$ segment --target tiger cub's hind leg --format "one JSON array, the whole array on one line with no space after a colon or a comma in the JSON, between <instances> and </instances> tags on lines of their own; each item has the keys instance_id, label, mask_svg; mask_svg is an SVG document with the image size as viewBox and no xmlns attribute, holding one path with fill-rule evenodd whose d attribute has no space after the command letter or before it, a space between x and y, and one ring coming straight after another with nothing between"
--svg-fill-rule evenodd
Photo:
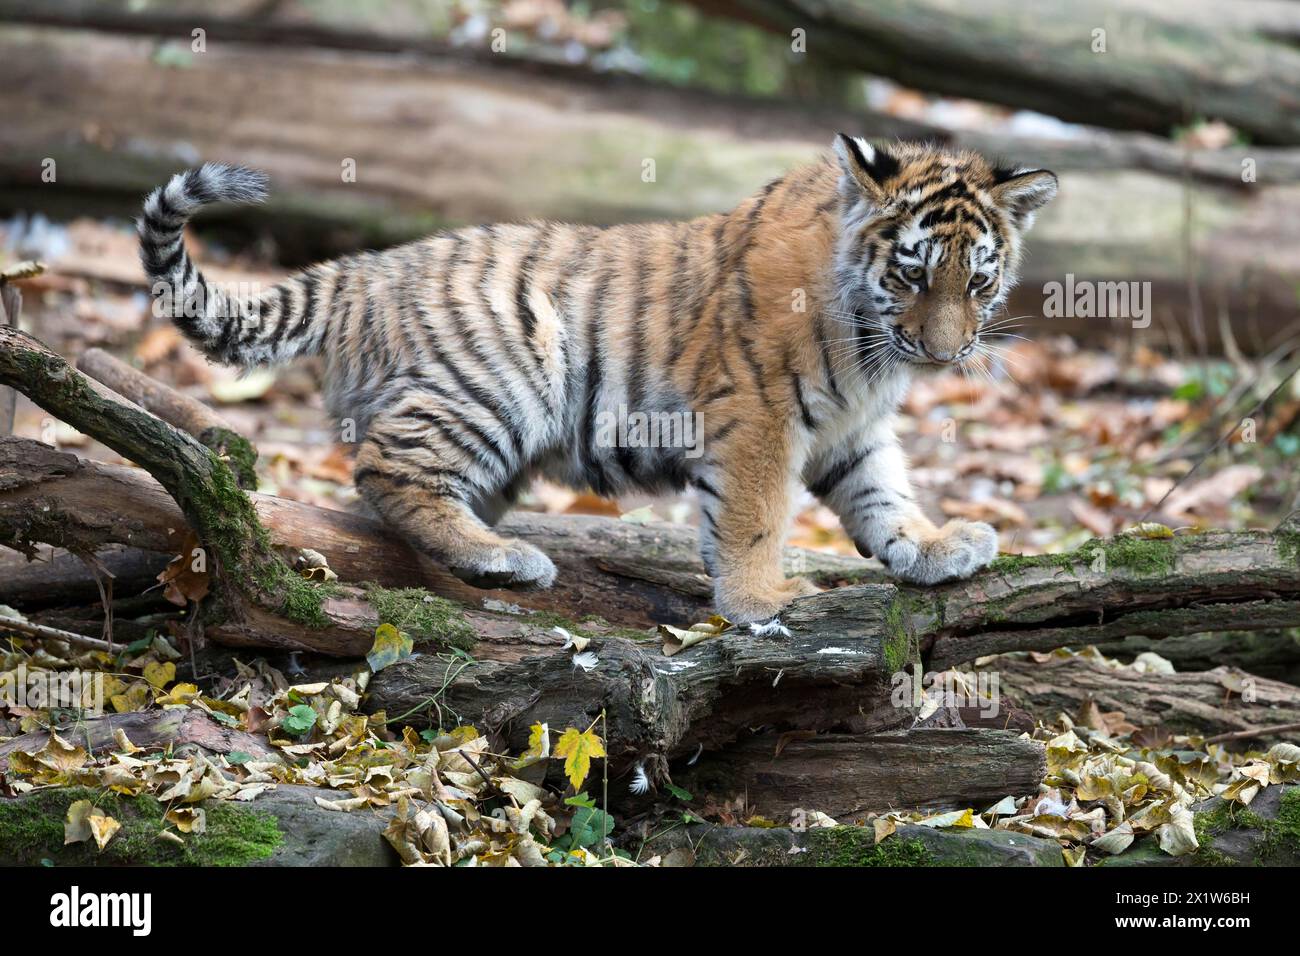
<instances>
[{"instance_id":1,"label":"tiger cub's hind leg","mask_svg":"<svg viewBox=\"0 0 1300 956\"><path fill-rule=\"evenodd\" d=\"M477 502L497 497L513 476L505 475L499 461L494 468L478 456L475 442L484 433L474 426L425 408L416 415L384 418L373 424L357 455L355 478L358 491L389 525L402 533L418 550L448 567L454 575L479 588L549 588L556 576L555 566L543 552L526 542L502 538L484 525L476 513Z\"/></svg>"}]
</instances>

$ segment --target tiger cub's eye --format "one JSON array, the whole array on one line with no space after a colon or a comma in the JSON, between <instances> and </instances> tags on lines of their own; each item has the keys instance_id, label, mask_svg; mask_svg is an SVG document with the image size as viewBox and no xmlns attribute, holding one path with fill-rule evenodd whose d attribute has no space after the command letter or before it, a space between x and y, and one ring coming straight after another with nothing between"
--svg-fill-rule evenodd
<instances>
[{"instance_id":1,"label":"tiger cub's eye","mask_svg":"<svg viewBox=\"0 0 1300 956\"><path fill-rule=\"evenodd\" d=\"M990 284L992 280L992 276L987 273L975 273L971 278L969 282L969 290L975 291L985 287Z\"/></svg>"},{"instance_id":2,"label":"tiger cub's eye","mask_svg":"<svg viewBox=\"0 0 1300 956\"><path fill-rule=\"evenodd\" d=\"M915 265L910 265L903 268L903 273L906 278L913 281L923 279L927 272L923 266Z\"/></svg>"}]
</instances>

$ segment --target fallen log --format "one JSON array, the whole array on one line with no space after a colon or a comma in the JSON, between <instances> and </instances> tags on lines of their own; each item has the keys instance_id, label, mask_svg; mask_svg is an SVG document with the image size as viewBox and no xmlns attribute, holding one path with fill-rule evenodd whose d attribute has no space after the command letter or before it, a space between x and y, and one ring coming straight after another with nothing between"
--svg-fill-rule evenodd
<instances>
[{"instance_id":1,"label":"fallen log","mask_svg":"<svg viewBox=\"0 0 1300 956\"><path fill-rule=\"evenodd\" d=\"M918 867L1065 866L1058 841L991 829L937 829L910 824L901 826L878 844L872 827L842 826L799 830L780 828L719 826L711 824L696 824L655 834L639 843L629 840L632 849L639 849L639 859L646 860L659 855L664 866L730 867L741 866L780 867Z\"/></svg>"},{"instance_id":2,"label":"fallen log","mask_svg":"<svg viewBox=\"0 0 1300 956\"><path fill-rule=\"evenodd\" d=\"M973 806L980 809L1008 795L1020 796L1035 793L1047 770L1044 744L1009 731L961 729L917 729L864 735L836 734L790 739L771 733L753 737L701 758L695 765L673 774L674 782L698 797L713 797L719 801L740 794L755 813L773 820L788 821L794 809L818 810L844 823L870 813L902 808L915 809Z\"/></svg>"},{"instance_id":3,"label":"fallen log","mask_svg":"<svg viewBox=\"0 0 1300 956\"><path fill-rule=\"evenodd\" d=\"M983 99L1094 125L1165 133L1200 116L1223 119L1261 143L1300 143L1300 117L1295 109L1295 91L1300 85L1300 55L1293 46L1300 31L1300 10L1263 0L1241 0L1226 19L1214 6L1187 4L1156 5L1134 0L1071 0L1025 6L1013 0L973 0L961 4L932 0L690 0L710 13L747 20L790 38L794 29L802 29L808 54L856 69L891 77L908 86L949 95Z\"/></svg>"},{"instance_id":4,"label":"fallen log","mask_svg":"<svg viewBox=\"0 0 1300 956\"><path fill-rule=\"evenodd\" d=\"M224 754L240 751L264 759L279 759L279 755L266 744L265 738L225 726L198 710L190 707L113 714L91 719L77 718L53 729L64 741L90 751L102 751L120 747L115 736L121 731L133 745L144 749L196 747L208 752ZM49 740L49 732L43 730L25 734L0 742L0 774L8 769L8 755L16 751L30 753L39 752Z\"/></svg>"},{"instance_id":5,"label":"fallen log","mask_svg":"<svg viewBox=\"0 0 1300 956\"><path fill-rule=\"evenodd\" d=\"M513 746L526 745L529 725L587 726L604 712L614 746L610 754L626 763L657 753L672 757L721 747L755 727L826 730L851 720L860 733L892 728L910 721L911 711L890 704L889 681L910 664L936 671L995 652L1083 645L1123 633L1193 633L1231 618L1237 628L1300 621L1300 567L1295 558L1296 527L1292 521L1277 532L1217 532L1150 541L1123 537L1046 559L1005 559L969 580L927 589L878 584L842 587L796 601L781 615L790 637L735 631L707 640L668 658L657 642L609 636L592 643L600 664L590 671L576 670L566 654L532 657L510 664L489 661L462 670L437 655L417 654L380 672L370 686L370 707L433 722L446 710L503 731ZM1093 548L1107 549L1115 556L1104 573L1097 569Z\"/></svg>"},{"instance_id":6,"label":"fallen log","mask_svg":"<svg viewBox=\"0 0 1300 956\"><path fill-rule=\"evenodd\" d=\"M0 327L0 382L16 388L46 410L146 468L178 506L201 546L182 556L192 562L201 558L212 570L206 606L215 617L233 627L246 627L249 621L261 621L273 635L283 630L320 631L333 646L361 637L346 631L355 622L350 618L336 622L322 605L330 590L305 579L277 554L253 507L226 464L202 443L71 368L64 359L36 340L15 329ZM292 632L283 639L292 642Z\"/></svg>"},{"instance_id":7,"label":"fallen log","mask_svg":"<svg viewBox=\"0 0 1300 956\"><path fill-rule=\"evenodd\" d=\"M1129 662L1143 652L1155 652L1170 661L1178 671L1205 671L1220 666L1231 666L1258 676L1300 685L1300 632L1293 630L1243 632L1230 630L1164 638L1155 638L1139 635L1097 645L1098 650L1105 656Z\"/></svg>"},{"instance_id":8,"label":"fallen log","mask_svg":"<svg viewBox=\"0 0 1300 956\"><path fill-rule=\"evenodd\" d=\"M99 600L100 593L92 572L82 560L72 553L44 546L38 549L33 561L18 551L0 545L0 603L23 609L86 603ZM170 558L154 552L112 544L93 551L94 558L112 577L117 595L137 594L157 584L157 576L165 567ZM5 459L0 450L0 463Z\"/></svg>"},{"instance_id":9,"label":"fallen log","mask_svg":"<svg viewBox=\"0 0 1300 956\"><path fill-rule=\"evenodd\" d=\"M1175 673L1143 673L1129 666L1113 667L1083 656L1055 657L1040 661L1004 654L985 667L996 674L1002 701L1023 708L1045 723L1054 722L1062 712L1078 721L1094 704L1101 713L1118 713L1125 722L1139 727L1156 728L1169 733L1209 737L1232 733L1250 734L1240 739L1246 748L1297 737L1294 731L1269 733L1269 729L1300 723L1300 688L1224 666L1201 672Z\"/></svg>"},{"instance_id":10,"label":"fallen log","mask_svg":"<svg viewBox=\"0 0 1300 956\"><path fill-rule=\"evenodd\" d=\"M486 598L578 619L596 614L613 623L644 627L657 623L689 624L709 614L713 593L698 557L697 534L690 528L665 524L640 525L606 518L515 513L500 524L505 533L531 541L552 556L560 572L555 588L536 592L480 591L420 557L376 520L357 514L323 509L295 501L255 493L248 495L275 545L295 551L308 547L323 554L342 580L354 583L372 582L393 588L425 586L441 595L476 606ZM0 545L45 542L63 548L94 551L112 543L174 556L184 542L187 524L183 513L162 487L140 469L95 462L26 439L0 439ZM859 559L792 548L786 554L787 565L827 585L862 578L873 565ZM0 582L0 601L9 586Z\"/></svg>"},{"instance_id":11,"label":"fallen log","mask_svg":"<svg viewBox=\"0 0 1300 956\"><path fill-rule=\"evenodd\" d=\"M1021 284L1008 305L1014 315L1041 316L1050 282L1150 281L1149 315L1099 318L1061 309L1039 327L1089 338L1120 328L1128 338L1164 346L1170 326L1191 318L1196 336L1217 341L1218 323L1203 323L1190 305L1189 288L1231 320L1236 339L1246 351L1268 350L1273 332L1291 322L1300 267L1285 252L1300 202L1289 187L1300 170L1300 151L1255 146L1193 151L1150 135L1089 133L1072 140L1017 139L901 122L886 116L680 90L638 79L444 47L407 37L362 44L357 32L181 13L118 14L101 25L119 35L28 24L100 24L90 3L59 19L56 4L0 4L0 73L0 84L27 92L13 103L0 130L0 211L39 208L47 214L135 216L142 195L183 166L203 159L258 163L275 184L269 205L214 212L207 222L274 232L289 256L298 260L410 239L453 224L537 217L598 223L693 216L730 206L788 168L824 153L837 127L872 136L935 140L1054 169L1061 175L1061 192L1030 235ZM188 38L197 25L208 30L208 47L181 68L156 55L160 38ZM257 116L231 108L252 84L262 90ZM40 182L43 158L58 159L58 183ZM657 182L640 181L644 160L656 160ZM467 101L486 103L491 122L462 106ZM341 182L345 159L363 171L351 182ZM1256 176L1243 183L1243 162Z\"/></svg>"}]
</instances>

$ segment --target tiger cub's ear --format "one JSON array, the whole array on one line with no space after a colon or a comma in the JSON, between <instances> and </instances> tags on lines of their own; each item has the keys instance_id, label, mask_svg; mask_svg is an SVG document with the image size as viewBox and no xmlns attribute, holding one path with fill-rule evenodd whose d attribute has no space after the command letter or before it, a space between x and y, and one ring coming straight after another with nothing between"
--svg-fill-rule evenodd
<instances>
[{"instance_id":1,"label":"tiger cub's ear","mask_svg":"<svg viewBox=\"0 0 1300 956\"><path fill-rule=\"evenodd\" d=\"M1018 225L1027 225L1034 212L1055 197L1058 189L1058 179L1051 171L1037 169L1014 169L1001 168L993 170L996 184L989 193L998 205L1008 210Z\"/></svg>"},{"instance_id":2,"label":"tiger cub's ear","mask_svg":"<svg viewBox=\"0 0 1300 956\"><path fill-rule=\"evenodd\" d=\"M876 205L885 205L888 201L888 194L884 187L885 182L899 172L900 164L897 159L883 148L874 146L863 138L840 133L836 138L834 145L835 152L844 173L859 185L868 198Z\"/></svg>"}]
</instances>

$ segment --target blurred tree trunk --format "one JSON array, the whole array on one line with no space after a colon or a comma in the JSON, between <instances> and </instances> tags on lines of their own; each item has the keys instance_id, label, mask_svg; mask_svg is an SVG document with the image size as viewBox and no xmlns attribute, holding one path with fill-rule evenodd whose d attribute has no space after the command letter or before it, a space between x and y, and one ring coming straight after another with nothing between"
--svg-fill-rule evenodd
<instances>
[{"instance_id":1,"label":"blurred tree trunk","mask_svg":"<svg viewBox=\"0 0 1300 956\"><path fill-rule=\"evenodd\" d=\"M1300 144L1300 111L1295 107L1300 83L1300 53L1293 44L1300 33L1300 7L1266 0L1239 0L1230 6L1187 0L1035 0L748 0L688 0L710 14L745 20L786 36L805 30L807 57L827 59L925 91L990 101L1102 127L1167 133L1174 127L1199 117L1220 118L1261 143Z\"/></svg>"},{"instance_id":2,"label":"blurred tree trunk","mask_svg":"<svg viewBox=\"0 0 1300 956\"><path fill-rule=\"evenodd\" d=\"M821 156L837 128L876 136L932 139L1058 170L1062 193L1035 226L1012 314L1038 316L1044 308L1044 285L1075 280L1151 282L1146 331L1124 320L1056 316L1039 324L1083 337L1114 330L1128 341L1163 346L1179 324L1204 325L1190 307L1192 287L1207 313L1228 315L1245 351L1266 351L1275 332L1293 319L1300 265L1290 253L1289 231L1300 216L1300 151L1261 148L1190 152L1146 134L1099 134L1051 142L945 130L883 117L685 90L581 69L446 49L429 42L257 22L208 20L206 53L190 52L188 18L153 14L114 21L114 34L49 27L0 26L0 83L25 95L11 98L0 134L0 210L40 209L50 215L136 215L141 195L179 169L210 158L265 167L273 179L273 202L262 209L222 210L213 215L272 232L291 261L405 240L447 225L538 217L599 223L685 217L726 208L794 165ZM22 19L31 5L0 2L0 19ZM1242 183L1242 161L1252 160L1258 181ZM1193 337L1214 343L1218 329L1212 323ZM56 162L56 181L41 180L48 159Z\"/></svg>"}]
</instances>

